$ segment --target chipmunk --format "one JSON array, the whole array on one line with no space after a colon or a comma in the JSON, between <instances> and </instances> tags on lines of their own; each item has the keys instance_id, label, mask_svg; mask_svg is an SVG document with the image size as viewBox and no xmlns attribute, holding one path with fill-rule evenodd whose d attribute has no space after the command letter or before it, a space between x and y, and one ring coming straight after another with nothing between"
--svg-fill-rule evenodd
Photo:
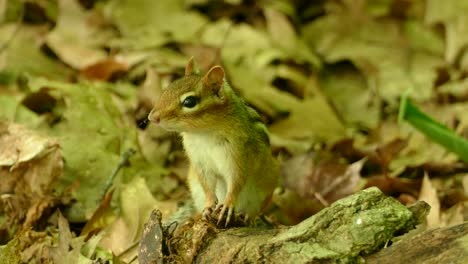
<instances>
[{"instance_id":1,"label":"chipmunk","mask_svg":"<svg viewBox=\"0 0 468 264\"><path fill-rule=\"evenodd\" d=\"M185 76L171 83L162 93L148 117L150 121L155 123L167 130L179 132L182 136L184 148L190 162L188 183L196 210L200 212L205 220L213 220L217 216L217 226L228 225L234 215L242 215L247 219L252 220L261 213L271 199L272 194L279 181L279 167L271 152L266 127L261 121L258 113L250 107L236 94L225 80L225 73L222 67L218 66L213 67L203 76L193 73L194 62L192 57L185 68Z\"/></svg>"}]
</instances>

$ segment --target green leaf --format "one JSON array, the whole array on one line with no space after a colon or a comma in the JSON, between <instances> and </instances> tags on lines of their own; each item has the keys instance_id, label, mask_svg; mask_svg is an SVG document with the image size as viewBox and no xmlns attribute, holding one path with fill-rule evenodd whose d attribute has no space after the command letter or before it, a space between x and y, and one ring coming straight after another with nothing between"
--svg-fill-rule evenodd
<instances>
[{"instance_id":1,"label":"green leaf","mask_svg":"<svg viewBox=\"0 0 468 264\"><path fill-rule=\"evenodd\" d=\"M172 42L188 42L193 40L201 28L208 23L207 19L198 13L186 10L184 2L179 0L171 1L137 0L124 0L120 1L108 1L104 8L104 13L108 15L108 19L113 22L121 34L121 38L115 40L111 45L133 49L141 49L157 47Z\"/></svg>"},{"instance_id":2,"label":"green leaf","mask_svg":"<svg viewBox=\"0 0 468 264\"><path fill-rule=\"evenodd\" d=\"M458 155L463 161L468 162L468 141L454 133L454 132L445 126L437 122L418 109L418 108L409 101L406 94L402 99L400 109L399 118L408 122L417 129L433 141L441 145L450 151Z\"/></svg>"},{"instance_id":3,"label":"green leaf","mask_svg":"<svg viewBox=\"0 0 468 264\"><path fill-rule=\"evenodd\" d=\"M68 78L73 72L58 61L51 58L41 51L41 44L43 41L42 33L48 28L45 26L38 26L22 25L18 28L17 24L4 24L0 26L0 43L7 43L6 49L0 56L2 63L0 70L1 79L2 83L7 84L12 82L18 78L18 76L28 74L35 76L42 76L51 79L62 80Z\"/></svg>"}]
</instances>

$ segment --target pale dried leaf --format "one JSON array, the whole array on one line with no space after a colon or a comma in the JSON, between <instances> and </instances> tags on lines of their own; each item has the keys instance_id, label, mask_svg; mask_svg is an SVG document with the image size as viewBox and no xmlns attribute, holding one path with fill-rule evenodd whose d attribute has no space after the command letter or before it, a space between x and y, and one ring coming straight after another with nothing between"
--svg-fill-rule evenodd
<instances>
[{"instance_id":1,"label":"pale dried leaf","mask_svg":"<svg viewBox=\"0 0 468 264\"><path fill-rule=\"evenodd\" d=\"M174 212L177 208L176 202L165 202L157 201L152 195L148 188L144 179L140 177L135 177L132 181L122 186L122 190L120 196L120 202L121 214L119 218L106 230L100 243L100 245L118 255L133 245L140 238L143 228L145 222L149 217L153 209L158 209L166 216ZM132 251L131 255L136 255L137 251Z\"/></svg>"},{"instance_id":2,"label":"pale dried leaf","mask_svg":"<svg viewBox=\"0 0 468 264\"><path fill-rule=\"evenodd\" d=\"M466 14L468 11L468 3L464 0L455 0L450 2L434 0L428 0L426 7L426 21L429 23L443 23L445 27L446 46L445 55L445 59L450 63L456 63L456 59L465 48L468 43L468 18Z\"/></svg>"},{"instance_id":3,"label":"pale dried leaf","mask_svg":"<svg viewBox=\"0 0 468 264\"><path fill-rule=\"evenodd\" d=\"M464 191L467 196L468 194L468 175L467 173L464 177L463 175L463 179L462 182Z\"/></svg>"},{"instance_id":4,"label":"pale dried leaf","mask_svg":"<svg viewBox=\"0 0 468 264\"><path fill-rule=\"evenodd\" d=\"M57 140L39 135L23 126L12 123L0 122L0 159L0 177L3 179L0 184L0 190L7 193L15 191L28 195L34 194L39 195L44 195L50 188L52 183L62 174L63 168L63 163L60 149Z\"/></svg>"},{"instance_id":5,"label":"pale dried leaf","mask_svg":"<svg viewBox=\"0 0 468 264\"><path fill-rule=\"evenodd\" d=\"M459 202L447 210L446 210L441 213L441 226L447 226L447 227L461 224L465 221L464 216L464 214L465 206L463 202Z\"/></svg>"},{"instance_id":6,"label":"pale dried leaf","mask_svg":"<svg viewBox=\"0 0 468 264\"><path fill-rule=\"evenodd\" d=\"M284 14L274 9L270 8L266 8L264 9L267 24L267 28L270 36L275 43L286 49L292 49L296 48L297 42L297 36L294 28L290 22Z\"/></svg>"},{"instance_id":7,"label":"pale dried leaf","mask_svg":"<svg viewBox=\"0 0 468 264\"><path fill-rule=\"evenodd\" d=\"M51 249L51 253L54 263L78 263L80 256L80 252L81 248L84 243L83 240L85 238L74 239L72 234L70 230L68 220L61 215L61 213L57 213L59 214L58 221L59 235L59 239L58 246Z\"/></svg>"},{"instance_id":8,"label":"pale dried leaf","mask_svg":"<svg viewBox=\"0 0 468 264\"><path fill-rule=\"evenodd\" d=\"M103 237L99 244L102 247L113 252L114 254L118 255L127 249L132 244L129 242L129 238L131 235L131 231L129 226L125 223L124 219L120 217L110 225L107 228L103 233Z\"/></svg>"},{"instance_id":9,"label":"pale dried leaf","mask_svg":"<svg viewBox=\"0 0 468 264\"><path fill-rule=\"evenodd\" d=\"M66 63L76 69L82 69L105 59L108 55L101 47L109 36L99 29L98 24L92 20L92 13L83 9L76 0L59 0L59 6L60 12L56 27L48 34L46 42L57 55Z\"/></svg>"},{"instance_id":10,"label":"pale dried leaf","mask_svg":"<svg viewBox=\"0 0 468 264\"><path fill-rule=\"evenodd\" d=\"M420 194L418 200L423 201L429 204L431 208L429 213L427 217L426 216L427 224L428 228L435 228L441 226L440 209L440 201L438 196L437 191L432 184L431 181L427 175L424 175L423 182L421 188Z\"/></svg>"}]
</instances>

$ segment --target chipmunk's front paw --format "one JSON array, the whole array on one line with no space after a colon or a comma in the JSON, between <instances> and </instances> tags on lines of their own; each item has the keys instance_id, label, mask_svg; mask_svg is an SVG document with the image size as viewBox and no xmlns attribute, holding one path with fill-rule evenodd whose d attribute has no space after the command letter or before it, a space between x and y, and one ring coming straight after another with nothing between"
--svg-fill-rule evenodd
<instances>
[{"instance_id":1,"label":"chipmunk's front paw","mask_svg":"<svg viewBox=\"0 0 468 264\"><path fill-rule=\"evenodd\" d=\"M214 197L208 196L212 198L210 199L208 198L205 204L205 206L202 212L202 219L210 223L213 217L213 212L216 210L218 202L216 198L216 197L212 196Z\"/></svg>"},{"instance_id":2,"label":"chipmunk's front paw","mask_svg":"<svg viewBox=\"0 0 468 264\"><path fill-rule=\"evenodd\" d=\"M245 226L249 225L249 216L245 214L239 213L236 212L234 207L231 207L223 204L219 204L213 209L215 210L210 211L210 215L203 219L214 224L219 228L238 227ZM206 212L208 213L208 209Z\"/></svg>"},{"instance_id":3,"label":"chipmunk's front paw","mask_svg":"<svg viewBox=\"0 0 468 264\"><path fill-rule=\"evenodd\" d=\"M220 227L221 227L224 222L224 228L225 226L226 228L231 220L232 215L233 217L234 208L233 206L229 206L225 204L220 204L215 208L215 212L219 212L218 217L217 226Z\"/></svg>"},{"instance_id":4,"label":"chipmunk's front paw","mask_svg":"<svg viewBox=\"0 0 468 264\"><path fill-rule=\"evenodd\" d=\"M215 210L215 206L211 206L213 207L205 207L202 212L202 219L209 222L210 222L212 218L213 220L213 213Z\"/></svg>"}]
</instances>

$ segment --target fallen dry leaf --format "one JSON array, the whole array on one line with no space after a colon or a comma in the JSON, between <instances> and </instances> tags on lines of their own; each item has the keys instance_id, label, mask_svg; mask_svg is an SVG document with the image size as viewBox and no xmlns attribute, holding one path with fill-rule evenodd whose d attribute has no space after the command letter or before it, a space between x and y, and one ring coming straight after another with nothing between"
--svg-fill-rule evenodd
<instances>
[{"instance_id":1,"label":"fallen dry leaf","mask_svg":"<svg viewBox=\"0 0 468 264\"><path fill-rule=\"evenodd\" d=\"M0 166L2 169L7 168L11 172L28 162L34 161L50 154L54 152L59 152L59 146L57 141L53 139L41 136L21 125L4 122L0 122L0 149L3 149L0 153ZM30 185L32 191L41 193L43 188L47 186L55 177L41 177L37 174L28 175L28 178L32 181ZM33 181L38 183L33 186ZM55 176L59 175L51 175Z\"/></svg>"},{"instance_id":2,"label":"fallen dry leaf","mask_svg":"<svg viewBox=\"0 0 468 264\"><path fill-rule=\"evenodd\" d=\"M288 225L293 225L299 223L303 220L309 217L324 208L323 204L316 200L306 199L298 194L296 191L285 188L281 189L277 188L273 195L272 201L279 209L278 211L274 211L270 217L274 217L274 219L280 223Z\"/></svg>"},{"instance_id":3,"label":"fallen dry leaf","mask_svg":"<svg viewBox=\"0 0 468 264\"><path fill-rule=\"evenodd\" d=\"M441 226L440 209L440 201L437 194L437 191L432 184L429 178L426 173L423 179L420 194L418 200L423 201L429 204L431 208L427 217L426 216L427 224L428 228L435 228Z\"/></svg>"},{"instance_id":4,"label":"fallen dry leaf","mask_svg":"<svg viewBox=\"0 0 468 264\"><path fill-rule=\"evenodd\" d=\"M332 143L343 137L345 133L344 127L326 101L317 96L303 101L298 101L294 104L291 104L291 109L289 115L286 119L276 122L270 126L271 131L283 137L291 139L308 139L309 141L320 142L325 142Z\"/></svg>"},{"instance_id":5,"label":"fallen dry leaf","mask_svg":"<svg viewBox=\"0 0 468 264\"><path fill-rule=\"evenodd\" d=\"M299 155L282 164L283 186L298 193L302 197L310 199L318 199L326 205L332 202L351 194L355 192L360 178L360 171L366 159L364 159L348 165L338 163L332 160L328 161L316 161L317 158L314 153L306 153L308 154Z\"/></svg>"},{"instance_id":6,"label":"fallen dry leaf","mask_svg":"<svg viewBox=\"0 0 468 264\"><path fill-rule=\"evenodd\" d=\"M468 175L467 173L464 177L463 175L462 183L465 194L468 195Z\"/></svg>"},{"instance_id":7,"label":"fallen dry leaf","mask_svg":"<svg viewBox=\"0 0 468 264\"><path fill-rule=\"evenodd\" d=\"M132 181L123 185L120 195L120 203L121 213L118 217L108 228L104 230L103 237L99 245L106 249L111 250L114 254L118 255L130 248L135 244L141 236L144 224L149 217L153 209L159 209L166 217L177 210L177 203L170 201L166 202L162 201L157 201L150 192L143 178L139 177L135 177ZM136 248L130 252L126 252L122 260L131 260L137 253Z\"/></svg>"},{"instance_id":8,"label":"fallen dry leaf","mask_svg":"<svg viewBox=\"0 0 468 264\"><path fill-rule=\"evenodd\" d=\"M68 221L59 211L58 214L58 225L59 237L58 246L51 248L51 253L54 263L78 263L82 256L81 251L85 243L84 241L84 237L75 237L71 231Z\"/></svg>"},{"instance_id":9,"label":"fallen dry leaf","mask_svg":"<svg viewBox=\"0 0 468 264\"><path fill-rule=\"evenodd\" d=\"M80 74L87 79L94 80L111 81L124 74L129 70L129 66L124 62L120 61L116 58L108 58L90 65L81 70Z\"/></svg>"},{"instance_id":10,"label":"fallen dry leaf","mask_svg":"<svg viewBox=\"0 0 468 264\"><path fill-rule=\"evenodd\" d=\"M101 202L96 210L91 217L86 223L81 231L80 236L87 236L87 238L94 233L99 231L107 226L115 220L115 216L113 210L110 205L113 196L114 190L111 190L104 198Z\"/></svg>"},{"instance_id":11,"label":"fallen dry leaf","mask_svg":"<svg viewBox=\"0 0 468 264\"><path fill-rule=\"evenodd\" d=\"M425 18L427 22L432 24L441 23L445 26L446 47L445 52L445 59L451 63L456 63L455 61L468 43L468 29L466 26L468 22L468 18L466 15L468 8L464 0L456 0L449 3L442 1L432 0L428 0L426 6L426 16Z\"/></svg>"},{"instance_id":12,"label":"fallen dry leaf","mask_svg":"<svg viewBox=\"0 0 468 264\"><path fill-rule=\"evenodd\" d=\"M28 230L22 233L20 238L21 252L21 259L22 263L47 263L48 260L50 260L50 249L54 243L54 239L50 235L48 232L40 231Z\"/></svg>"},{"instance_id":13,"label":"fallen dry leaf","mask_svg":"<svg viewBox=\"0 0 468 264\"><path fill-rule=\"evenodd\" d=\"M387 195L397 196L403 194L408 195L413 197L417 197L421 187L421 180L417 179L408 179L393 177L386 175L383 176L379 175L375 175L368 178L365 187L366 188L374 186L379 188L383 192ZM410 197L406 197L407 199L411 199Z\"/></svg>"},{"instance_id":14,"label":"fallen dry leaf","mask_svg":"<svg viewBox=\"0 0 468 264\"><path fill-rule=\"evenodd\" d=\"M350 160L363 159L361 158L367 157L369 161L380 167L382 171L380 172L386 173L389 168L390 163L398 154L402 150L407 146L407 140L396 138L388 142L380 144L374 144L369 146L355 147L353 139L345 139L341 140L333 145L331 149L333 152L337 152Z\"/></svg>"},{"instance_id":15,"label":"fallen dry leaf","mask_svg":"<svg viewBox=\"0 0 468 264\"><path fill-rule=\"evenodd\" d=\"M18 77L27 74L38 75L59 80L63 80L68 79L73 72L69 68L46 55L40 49L44 41L44 34L49 26L44 25L34 26L23 24L19 26L13 23L3 23L0 27L0 42L5 49L0 55L0 70L4 75L4 81L9 81L14 83ZM3 44L9 44L4 47Z\"/></svg>"},{"instance_id":16,"label":"fallen dry leaf","mask_svg":"<svg viewBox=\"0 0 468 264\"><path fill-rule=\"evenodd\" d=\"M464 216L464 214L465 206L463 202L460 202L453 206L447 210L443 211L441 214L441 226L447 226L447 227L456 225L461 224L465 221Z\"/></svg>"},{"instance_id":17,"label":"fallen dry leaf","mask_svg":"<svg viewBox=\"0 0 468 264\"><path fill-rule=\"evenodd\" d=\"M72 239L72 234L70 230L68 220L58 211L58 223L59 239L57 247L51 248L52 257L55 263L63 263L67 260L67 256L69 255L69 251ZM68 259L70 261L75 261L79 260L77 255L74 259Z\"/></svg>"},{"instance_id":18,"label":"fallen dry leaf","mask_svg":"<svg viewBox=\"0 0 468 264\"><path fill-rule=\"evenodd\" d=\"M0 122L0 169L0 191L3 195L1 201L7 203L11 206L1 208L8 215L8 223L22 223L23 228L28 228L41 218L44 213L59 203L58 199L50 195L50 191L52 186L63 171L63 162L61 153L58 142L54 139L41 136L21 125L4 122Z\"/></svg>"},{"instance_id":19,"label":"fallen dry leaf","mask_svg":"<svg viewBox=\"0 0 468 264\"><path fill-rule=\"evenodd\" d=\"M430 224L449 225L468 219L468 176L462 182L457 178L468 172L468 166L409 126L397 124L398 105L403 92L410 88L414 91L411 96L425 112L463 137L468 137L468 36L466 0L441 1L433 0L416 1L402 0L368 1L337 0L333 1L224 1L190 0L183 1L123 0L92 1L88 0L0 0L2 23L0 27L0 119L12 120L57 138L60 144L10 131L0 124L0 246L0 261L32 263L71 263L136 262L136 245L149 211L156 207L162 211L161 220L170 215L179 201L188 199L190 193L185 186L188 162L178 137L149 124L146 120L160 89L181 75L189 57L195 56L204 73L215 63L224 67L228 83L250 105L257 109L269 127L273 154L291 159L283 163L284 188L278 190L273 197L275 205L265 214L273 223L294 224L315 213L334 200L353 192L366 182L407 204L413 203L421 191L421 199L432 199L438 212ZM200 226L181 255L173 259L194 260L207 232L206 226ZM116 191L112 202L109 195L97 210L96 203L108 185L109 176L121 168L112 184ZM74 182L80 187L69 193L75 200L70 206L52 194L62 192ZM119 157L130 147L138 152L122 168ZM65 218L49 214L58 206L64 209ZM2 142L7 137L18 137L16 146ZM421 186L424 172L432 177ZM53 174L63 167L63 176Z\"/></svg>"},{"instance_id":20,"label":"fallen dry leaf","mask_svg":"<svg viewBox=\"0 0 468 264\"><path fill-rule=\"evenodd\" d=\"M59 3L60 14L55 27L47 36L46 41L47 45L66 63L75 69L82 69L105 59L107 54L102 47L106 42L109 35L104 31L100 29L100 24L93 20L93 13L83 9L76 0L60 0Z\"/></svg>"}]
</instances>

